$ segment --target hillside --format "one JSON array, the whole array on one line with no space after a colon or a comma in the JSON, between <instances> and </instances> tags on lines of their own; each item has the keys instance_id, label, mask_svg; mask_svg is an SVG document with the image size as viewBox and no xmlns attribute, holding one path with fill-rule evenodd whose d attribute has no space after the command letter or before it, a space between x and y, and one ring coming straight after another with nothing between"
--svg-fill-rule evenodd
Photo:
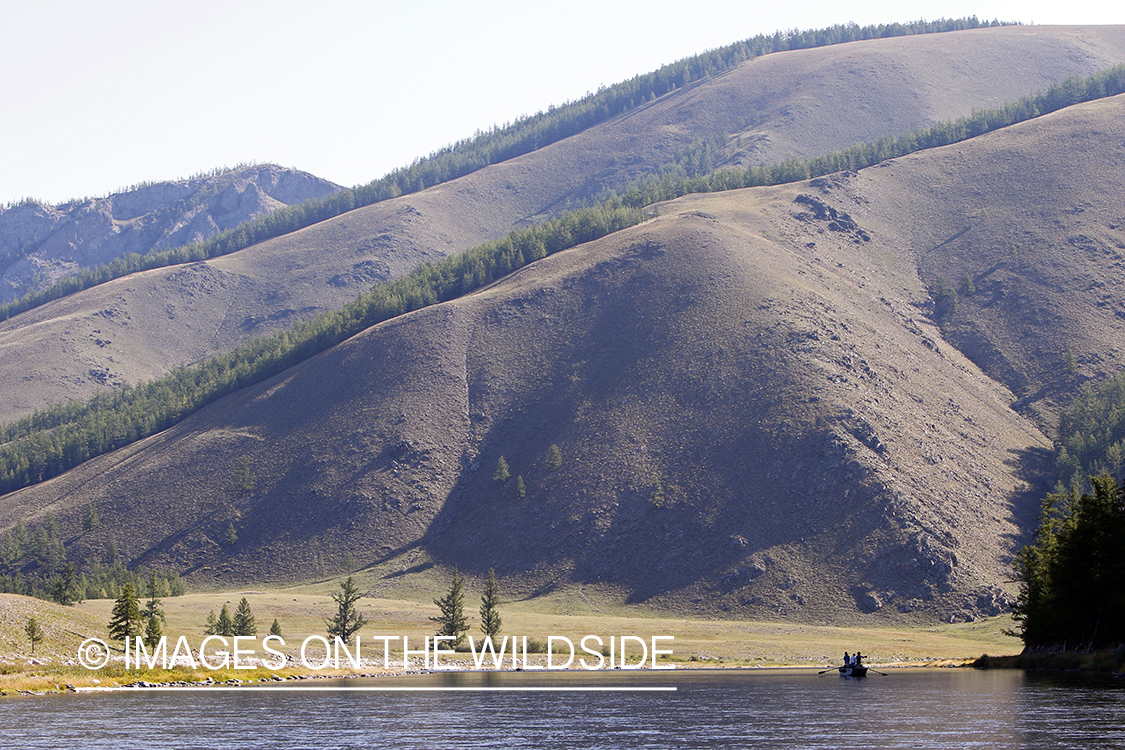
<instances>
[{"instance_id":1,"label":"hillside","mask_svg":"<svg viewBox=\"0 0 1125 750\"><path fill-rule=\"evenodd\" d=\"M131 253L143 255L153 250L166 249L199 241L279 208L338 192L339 186L306 173L273 165L259 165L222 171L209 176L176 181L147 184L99 198L89 198L55 206L31 200L0 210L0 302L8 301L27 292L41 289L62 277L102 264Z\"/></svg>"},{"instance_id":2,"label":"hillside","mask_svg":"<svg viewBox=\"0 0 1125 750\"><path fill-rule=\"evenodd\" d=\"M1123 333L1116 303L1122 238L1114 209L1125 197L1118 146L1125 138L1125 96L1075 107L960 144L906 157L868 170L788 185L685 198L661 205L652 221L535 263L479 293L384 323L258 387L230 396L165 432L3 500L0 527L54 512L72 555L100 557L111 540L134 564L172 564L196 582L306 579L315 569L338 569L349 552L360 565L393 563L403 581L430 561L480 573L493 566L528 595L576 582L617 586L634 600L752 617L965 619L1002 610L1008 558L1035 520L1039 489L1025 487L1050 441L1012 406L1044 415L1050 395L1071 381L1116 367ZM934 312L935 276L957 279L967 272L977 288L945 316ZM986 371L958 351L972 327L987 331L992 347L965 347ZM1051 367L1062 344L1077 361L1064 377ZM81 512L95 501L102 525L82 533ZM544 459L551 444L561 448L562 466L549 472ZM501 455L514 476L502 484L492 476ZM516 474L526 481L526 498L516 496Z\"/></svg>"},{"instance_id":3,"label":"hillside","mask_svg":"<svg viewBox=\"0 0 1125 750\"><path fill-rule=\"evenodd\" d=\"M404 273L422 261L461 251L555 212L608 186L620 185L668 161L702 139L728 134L728 146L713 155L715 163L771 163L792 156L813 156L889 133L903 132L1034 92L1071 74L1087 74L1125 59L1125 27L1003 27L855 43L764 56L708 81L669 94L568 139L417 194L389 200L213 261L137 274L35 309L0 325L0 377L7 386L0 407L0 420L18 417L48 403L88 395L105 386L149 378L327 308L339 306L376 281Z\"/></svg>"}]
</instances>

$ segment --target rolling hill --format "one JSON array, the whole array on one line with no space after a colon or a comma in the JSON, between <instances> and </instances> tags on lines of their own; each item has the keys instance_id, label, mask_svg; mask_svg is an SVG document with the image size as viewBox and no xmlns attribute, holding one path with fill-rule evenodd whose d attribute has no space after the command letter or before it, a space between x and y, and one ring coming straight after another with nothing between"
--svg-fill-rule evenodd
<instances>
[{"instance_id":1,"label":"rolling hill","mask_svg":"<svg viewBox=\"0 0 1125 750\"><path fill-rule=\"evenodd\" d=\"M1120 281L1125 96L1074 107L959 144L903 157L872 168L786 185L688 197L657 206L651 221L542 260L474 294L382 323L264 383L227 397L166 431L3 499L0 528L55 515L72 556L98 560L112 541L131 564L173 566L198 583L307 580L312 570L339 569L346 554L380 574L392 567L403 581L430 563L481 573L494 565L511 591L531 595L576 583L617 587L627 598L673 608L799 619L967 619L1004 610L1009 558L1034 522L1040 488L1027 486L1051 442L1045 434L1055 402L1087 378L1118 369L1123 336ZM82 512L96 502L102 525L83 532ZM513 476L501 483L493 474L502 455ZM561 449L561 467L545 464L551 445ZM948 291L969 277L955 305Z\"/></svg>"},{"instance_id":2,"label":"rolling hill","mask_svg":"<svg viewBox=\"0 0 1125 750\"><path fill-rule=\"evenodd\" d=\"M716 164L774 163L789 157L808 157L891 133L904 132L1028 94L1072 74L1085 74L1125 60L1125 27L1000 27L922 36L884 39L766 55L714 78L668 94L570 138L425 191L379 203L216 260L135 274L37 308L0 324L0 377L6 385L0 419L11 420L50 403L83 397L116 384L150 378L343 303L373 283L406 272L420 262L464 250L647 173L708 138L726 142L711 157Z\"/></svg>"}]
</instances>

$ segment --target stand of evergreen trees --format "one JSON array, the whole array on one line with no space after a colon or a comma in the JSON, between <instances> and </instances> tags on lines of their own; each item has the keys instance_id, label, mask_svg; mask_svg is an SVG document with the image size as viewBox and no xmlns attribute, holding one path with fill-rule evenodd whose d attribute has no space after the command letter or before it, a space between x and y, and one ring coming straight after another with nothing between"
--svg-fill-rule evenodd
<instances>
[{"instance_id":1,"label":"stand of evergreen trees","mask_svg":"<svg viewBox=\"0 0 1125 750\"><path fill-rule=\"evenodd\" d=\"M1118 477L1125 476L1125 373L1120 373L1095 385L1087 383L1072 404L1063 413L1060 420L1059 448L1055 456L1060 485L1055 490L1061 493L1065 488L1076 487L1080 492L1092 489L1087 477L1108 473Z\"/></svg>"},{"instance_id":2,"label":"stand of evergreen trees","mask_svg":"<svg viewBox=\"0 0 1125 750\"><path fill-rule=\"evenodd\" d=\"M1118 484L1118 478L1125 477L1125 372L1093 385L1086 383L1078 397L1061 413L1056 455L1059 482L1045 500L1034 542L1019 552L1015 564L1021 592L1014 613L1026 651L1061 649L1071 651L1104 649L1125 644L1125 484Z\"/></svg>"},{"instance_id":3,"label":"stand of evergreen trees","mask_svg":"<svg viewBox=\"0 0 1125 750\"><path fill-rule=\"evenodd\" d=\"M1027 649L1095 650L1120 646L1125 639L1125 487L1109 475L1102 475L1091 479L1092 492L1080 495L1077 489L1048 495L1035 542L1022 550L1015 560L1021 588L1014 616L1021 627L1020 635Z\"/></svg>"},{"instance_id":4,"label":"stand of evergreen trees","mask_svg":"<svg viewBox=\"0 0 1125 750\"><path fill-rule=\"evenodd\" d=\"M581 99L531 115L448 146L368 184L282 209L225 231L208 240L165 251L124 256L112 262L64 278L45 289L29 293L0 306L0 320L4 320L45 303L131 273L217 257L298 230L358 208L419 191L554 143L635 107L683 87L730 70L745 61L768 53L825 46L853 41L1010 25L999 21L981 22L975 17L860 26L853 23L815 30L778 32L754 37L677 61L654 71L597 91Z\"/></svg>"}]
</instances>

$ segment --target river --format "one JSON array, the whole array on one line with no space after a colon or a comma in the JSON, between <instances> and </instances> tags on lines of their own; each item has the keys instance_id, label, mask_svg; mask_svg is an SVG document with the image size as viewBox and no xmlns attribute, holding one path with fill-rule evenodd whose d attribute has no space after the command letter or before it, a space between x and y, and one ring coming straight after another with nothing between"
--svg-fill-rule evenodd
<instances>
[{"instance_id":1,"label":"river","mask_svg":"<svg viewBox=\"0 0 1125 750\"><path fill-rule=\"evenodd\" d=\"M1023 672L1018 670L902 669L855 680L809 670L691 670L596 673L455 673L358 680L293 682L225 690L198 688L174 691L144 689L0 699L0 746L15 748L305 748L324 750L332 748L767 748L1081 748L1125 748L1125 681L1104 677ZM636 691L635 687L676 689Z\"/></svg>"}]
</instances>

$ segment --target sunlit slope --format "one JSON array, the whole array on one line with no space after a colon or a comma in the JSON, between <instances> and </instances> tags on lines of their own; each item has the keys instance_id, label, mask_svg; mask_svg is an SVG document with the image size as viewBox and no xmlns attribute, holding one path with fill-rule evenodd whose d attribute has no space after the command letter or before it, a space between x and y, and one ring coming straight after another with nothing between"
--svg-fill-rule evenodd
<instances>
[{"instance_id":1,"label":"sunlit slope","mask_svg":"<svg viewBox=\"0 0 1125 750\"><path fill-rule=\"evenodd\" d=\"M459 251L566 208L569 202L626 182L675 157L694 141L724 133L731 139L716 161L742 164L778 162L790 156L809 157L892 133L900 133L1023 96L1072 74L1086 74L1125 60L1125 27L1002 27L863 42L763 56L716 78L682 89L566 140L435 188L361 209L313 227L204 264L150 272L107 284L0 323L0 377L6 385L0 404L0 419L9 419L51 402L87 396L102 387L155 376L175 365L192 362L350 299L374 282L403 273L423 261Z\"/></svg>"},{"instance_id":2,"label":"sunlit slope","mask_svg":"<svg viewBox=\"0 0 1125 750\"><path fill-rule=\"evenodd\" d=\"M939 300L933 309L948 339L1017 395L1017 408L1054 430L1058 404L1068 402L1083 382L1119 372L1125 364L1125 155L1125 97L1119 96L1074 107L958 145L899 159L844 180L824 181L823 201L850 212L886 246L913 258L930 293Z\"/></svg>"}]
</instances>

